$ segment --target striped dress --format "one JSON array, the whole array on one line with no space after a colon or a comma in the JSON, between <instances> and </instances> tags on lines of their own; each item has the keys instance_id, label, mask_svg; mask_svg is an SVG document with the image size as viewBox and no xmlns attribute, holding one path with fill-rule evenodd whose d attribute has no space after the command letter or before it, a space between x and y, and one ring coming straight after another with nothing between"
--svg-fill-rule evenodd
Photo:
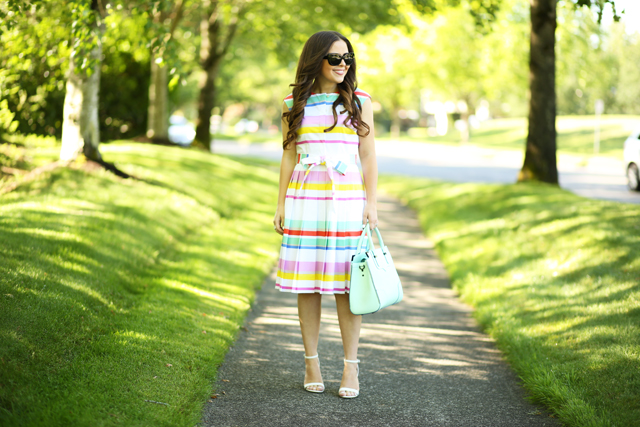
<instances>
[{"instance_id":1,"label":"striped dress","mask_svg":"<svg viewBox=\"0 0 640 427\"><path fill-rule=\"evenodd\" d=\"M283 292L304 293L341 294L349 292L350 276L350 261L362 229L362 219L365 202L365 191L362 176L358 167L359 138L354 128L344 123L347 114L338 114L338 124L329 132L323 131L334 124L332 104L338 97L337 93L324 94L312 94L307 101L301 126L296 143L297 161L286 193L284 229L275 287ZM358 89L355 93L363 104L370 95ZM291 94L283 101L292 109L293 99ZM341 104L336 111L340 113L343 109Z\"/></svg>"}]
</instances>

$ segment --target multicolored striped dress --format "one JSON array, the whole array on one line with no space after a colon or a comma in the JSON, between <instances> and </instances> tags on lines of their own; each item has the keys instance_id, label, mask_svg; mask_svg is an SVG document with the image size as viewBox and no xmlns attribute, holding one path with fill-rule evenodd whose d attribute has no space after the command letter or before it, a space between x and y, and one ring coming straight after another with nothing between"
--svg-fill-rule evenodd
<instances>
[{"instance_id":1,"label":"multicolored striped dress","mask_svg":"<svg viewBox=\"0 0 640 427\"><path fill-rule=\"evenodd\" d=\"M362 229L362 219L365 202L365 190L362 176L358 167L359 138L355 129L345 122L348 114L339 114L337 125L329 132L323 132L334 124L332 106L339 93L311 94L307 101L301 126L296 143L297 161L286 193L284 230L276 281L276 288L283 292L304 293L341 294L349 292L350 276L350 262ZM355 93L363 104L370 95L358 89ZM294 98L289 94L284 101L291 110ZM344 111L341 104L335 111Z\"/></svg>"}]
</instances>

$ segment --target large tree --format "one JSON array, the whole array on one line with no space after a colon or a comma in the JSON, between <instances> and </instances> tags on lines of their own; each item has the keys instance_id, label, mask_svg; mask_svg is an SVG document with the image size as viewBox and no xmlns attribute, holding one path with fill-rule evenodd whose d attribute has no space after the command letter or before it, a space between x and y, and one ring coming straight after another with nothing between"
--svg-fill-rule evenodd
<instances>
[{"instance_id":1,"label":"large tree","mask_svg":"<svg viewBox=\"0 0 640 427\"><path fill-rule=\"evenodd\" d=\"M530 0L531 22L530 45L530 59L529 63L530 75L529 124L524 163L518 177L518 181L540 181L558 185L558 175L556 153L556 92L555 69L555 32L557 25L557 0ZM584 6L595 9L598 13L601 21L603 10L608 2L612 7L615 19L619 18L616 12L614 0L573 0L576 7Z\"/></svg>"}]
</instances>

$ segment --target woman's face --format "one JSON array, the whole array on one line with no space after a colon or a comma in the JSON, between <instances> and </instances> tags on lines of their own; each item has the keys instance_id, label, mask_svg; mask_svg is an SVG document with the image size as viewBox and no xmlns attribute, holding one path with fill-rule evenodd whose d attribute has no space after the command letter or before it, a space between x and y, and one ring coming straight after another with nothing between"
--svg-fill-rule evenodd
<instances>
[{"instance_id":1,"label":"woman's face","mask_svg":"<svg viewBox=\"0 0 640 427\"><path fill-rule=\"evenodd\" d=\"M346 66L343 59L340 64L336 66L332 66L329 64L327 59L324 59L321 73L319 77L328 82L336 84L342 83L350 66ZM329 54L333 53L343 55L349 52L347 45L342 39L333 43L327 53Z\"/></svg>"}]
</instances>

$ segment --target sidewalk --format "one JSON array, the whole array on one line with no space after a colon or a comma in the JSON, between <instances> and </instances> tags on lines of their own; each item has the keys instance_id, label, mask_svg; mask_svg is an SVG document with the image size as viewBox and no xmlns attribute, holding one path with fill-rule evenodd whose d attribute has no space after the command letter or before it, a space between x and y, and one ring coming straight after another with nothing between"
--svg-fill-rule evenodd
<instances>
[{"instance_id":1,"label":"sidewalk","mask_svg":"<svg viewBox=\"0 0 640 427\"><path fill-rule=\"evenodd\" d=\"M431 242L423 237L414 213L393 199L381 198L379 205L380 228L386 243L392 253L404 287L405 299L399 304L372 315L364 316L360 345L360 398L342 400L338 395L343 363L342 347L333 297L323 296L323 313L319 353L326 390L322 395L303 391L304 364L302 343L297 316L296 296L275 291L273 274L266 280L248 317L246 326L220 368L215 390L219 397L211 400L205 406L202 425L211 427L252 426L270 427L274 426L395 426L449 426L453 427L504 426L556 426L561 425L542 409L527 402L524 391L488 336L480 332L469 307L459 302L451 288L444 268L434 251Z\"/></svg>"}]
</instances>

